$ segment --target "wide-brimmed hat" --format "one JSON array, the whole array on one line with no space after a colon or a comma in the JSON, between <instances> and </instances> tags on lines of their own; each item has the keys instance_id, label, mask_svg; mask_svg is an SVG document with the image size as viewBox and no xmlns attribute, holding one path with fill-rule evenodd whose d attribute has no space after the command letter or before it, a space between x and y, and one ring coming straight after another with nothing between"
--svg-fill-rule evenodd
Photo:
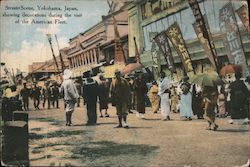
<instances>
[{"instance_id":1,"label":"wide-brimmed hat","mask_svg":"<svg viewBox=\"0 0 250 167\"><path fill-rule=\"evenodd\" d=\"M72 76L72 72L68 69L66 69L64 70L63 79L68 79Z\"/></svg>"}]
</instances>

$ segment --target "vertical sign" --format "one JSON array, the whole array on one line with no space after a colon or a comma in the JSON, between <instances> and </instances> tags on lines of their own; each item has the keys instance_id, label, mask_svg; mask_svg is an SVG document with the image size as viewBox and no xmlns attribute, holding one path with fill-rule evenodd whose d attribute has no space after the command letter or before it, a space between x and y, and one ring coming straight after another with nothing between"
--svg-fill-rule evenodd
<instances>
[{"instance_id":1,"label":"vertical sign","mask_svg":"<svg viewBox=\"0 0 250 167\"><path fill-rule=\"evenodd\" d=\"M180 57L182 62L184 66L185 71L188 75L192 75L194 72L193 73L193 68L191 62L190 56L185 43L180 29L176 21L175 23L170 26L165 32L167 36L170 40L177 52Z\"/></svg>"},{"instance_id":2,"label":"vertical sign","mask_svg":"<svg viewBox=\"0 0 250 167\"><path fill-rule=\"evenodd\" d=\"M166 34L163 32L162 32L158 34L154 39L158 46L159 46L160 50L163 54L166 61L168 67L172 73L175 72L176 72L174 65L174 62L171 50L169 44Z\"/></svg>"},{"instance_id":3,"label":"vertical sign","mask_svg":"<svg viewBox=\"0 0 250 167\"><path fill-rule=\"evenodd\" d=\"M202 15L197 0L188 0L188 2L192 10L196 21L195 20L194 26L193 24L196 33L201 43L203 48L207 54L208 57L213 67L218 71L218 68L217 57L213 49L212 49L213 47L210 40L211 34L208 34L211 32L206 28L209 28L208 24L207 26L205 25L209 23L207 22L206 24L205 20Z\"/></svg>"},{"instance_id":4,"label":"vertical sign","mask_svg":"<svg viewBox=\"0 0 250 167\"><path fill-rule=\"evenodd\" d=\"M224 44L227 50L228 60L229 58L230 63L234 64L238 64L242 66L243 72L243 76L245 76L249 75L249 71L247 67L246 60L244 53L244 51L242 45L241 36L240 38L239 30L234 12L233 8L231 3L230 2L224 6L219 12L220 29L223 35L223 38Z\"/></svg>"}]
</instances>

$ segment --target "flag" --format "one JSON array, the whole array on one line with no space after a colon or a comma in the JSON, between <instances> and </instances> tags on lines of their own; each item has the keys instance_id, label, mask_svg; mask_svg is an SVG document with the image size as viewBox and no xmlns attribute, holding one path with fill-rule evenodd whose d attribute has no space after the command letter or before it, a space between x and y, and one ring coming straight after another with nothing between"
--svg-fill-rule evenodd
<instances>
[{"instance_id":1,"label":"flag","mask_svg":"<svg viewBox=\"0 0 250 167\"><path fill-rule=\"evenodd\" d=\"M238 64L242 66L243 74L244 77L249 75L249 71L248 69L246 60L241 39L239 32L239 30L234 12L234 10L232 5L229 1L224 7L220 9L219 14L219 24L221 32L223 36L223 41L227 51L227 55L230 63L233 64Z\"/></svg>"},{"instance_id":2,"label":"flag","mask_svg":"<svg viewBox=\"0 0 250 167\"><path fill-rule=\"evenodd\" d=\"M195 22L193 25L195 31L199 40L200 40L201 44L213 67L218 71L218 66L216 52L214 46L211 41L212 39L212 35L211 35L207 19L203 17L198 3L197 0L188 0L188 2L193 12L195 18ZM206 15L205 16L206 18Z\"/></svg>"},{"instance_id":3,"label":"flag","mask_svg":"<svg viewBox=\"0 0 250 167\"><path fill-rule=\"evenodd\" d=\"M149 35L151 43L152 43L151 48L151 52L153 65L152 68L155 81L156 79L157 81L160 77L161 66L160 57L160 53L159 48L158 48L156 43L154 39L154 38L157 34L157 32L149 32Z\"/></svg>"},{"instance_id":4,"label":"flag","mask_svg":"<svg viewBox=\"0 0 250 167\"><path fill-rule=\"evenodd\" d=\"M250 32L249 17L247 5L244 5L242 6L238 9L236 11L243 24L248 32L249 34Z\"/></svg>"},{"instance_id":5,"label":"flag","mask_svg":"<svg viewBox=\"0 0 250 167\"><path fill-rule=\"evenodd\" d=\"M176 21L175 23L170 26L165 32L167 36L170 40L181 59L182 63L183 63L184 67L186 73L192 75L194 73L192 65L190 56L183 38L181 31Z\"/></svg>"},{"instance_id":6,"label":"flag","mask_svg":"<svg viewBox=\"0 0 250 167\"><path fill-rule=\"evenodd\" d=\"M163 32L162 32L157 35L156 35L154 39L157 44L158 45L161 52L162 52L165 59L168 67L172 73L175 72L176 72L176 70L174 66L174 62L171 50L169 44L166 34Z\"/></svg>"},{"instance_id":7,"label":"flag","mask_svg":"<svg viewBox=\"0 0 250 167\"><path fill-rule=\"evenodd\" d=\"M123 54L123 50L120 37L117 25L117 22L114 16L113 15L114 27L114 32L115 40L114 38L115 44L115 53L114 62L120 64L118 63L124 64L125 62L124 56Z\"/></svg>"}]
</instances>

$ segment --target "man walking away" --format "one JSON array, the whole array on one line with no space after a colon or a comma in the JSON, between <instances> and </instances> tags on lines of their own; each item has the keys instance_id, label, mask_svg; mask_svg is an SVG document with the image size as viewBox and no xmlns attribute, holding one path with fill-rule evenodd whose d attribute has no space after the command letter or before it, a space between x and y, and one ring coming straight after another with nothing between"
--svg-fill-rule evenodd
<instances>
[{"instance_id":1,"label":"man walking away","mask_svg":"<svg viewBox=\"0 0 250 167\"><path fill-rule=\"evenodd\" d=\"M111 98L112 100L115 104L119 122L119 125L114 128L122 128L120 127L128 128L127 121L128 110L129 96L130 92L128 91L130 90L128 81L125 79L121 77L121 72L118 70L116 70L115 73L115 77L112 82L110 88ZM124 122L124 126L122 126L122 118Z\"/></svg>"},{"instance_id":2,"label":"man walking away","mask_svg":"<svg viewBox=\"0 0 250 167\"><path fill-rule=\"evenodd\" d=\"M84 104L86 104L87 112L88 122L87 120L87 125L96 125L97 121L97 112L96 114L97 105L96 107L98 92L99 92L98 83L94 80L91 77L91 73L89 72L84 76L86 76L86 80L84 81L83 88L83 92Z\"/></svg>"}]
</instances>

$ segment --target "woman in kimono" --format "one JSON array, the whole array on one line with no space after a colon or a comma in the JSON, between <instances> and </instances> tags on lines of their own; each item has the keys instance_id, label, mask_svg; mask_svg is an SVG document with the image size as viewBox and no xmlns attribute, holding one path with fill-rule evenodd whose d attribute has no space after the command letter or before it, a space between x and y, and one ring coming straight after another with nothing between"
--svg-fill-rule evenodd
<instances>
[{"instance_id":1,"label":"woman in kimono","mask_svg":"<svg viewBox=\"0 0 250 167\"><path fill-rule=\"evenodd\" d=\"M183 84L182 87L182 92L183 92L180 96L180 114L181 120L192 120L193 113L192 108L192 96L190 90L189 92L190 88L187 84Z\"/></svg>"},{"instance_id":2,"label":"woman in kimono","mask_svg":"<svg viewBox=\"0 0 250 167\"><path fill-rule=\"evenodd\" d=\"M149 91L148 94L147 94L151 103L151 108L152 106L153 113L157 113L158 109L159 109L159 105L160 99L157 93L158 93L158 89L157 82L155 81L153 81L152 86Z\"/></svg>"},{"instance_id":3,"label":"woman in kimono","mask_svg":"<svg viewBox=\"0 0 250 167\"><path fill-rule=\"evenodd\" d=\"M170 110L169 95L170 91L169 89L170 83L170 79L166 77L165 78L165 74L163 71L161 74L161 80L162 80L159 85L159 89L158 94L160 97L161 102L160 103L161 110L161 114L163 118L163 121L169 121L170 119Z\"/></svg>"}]
</instances>

